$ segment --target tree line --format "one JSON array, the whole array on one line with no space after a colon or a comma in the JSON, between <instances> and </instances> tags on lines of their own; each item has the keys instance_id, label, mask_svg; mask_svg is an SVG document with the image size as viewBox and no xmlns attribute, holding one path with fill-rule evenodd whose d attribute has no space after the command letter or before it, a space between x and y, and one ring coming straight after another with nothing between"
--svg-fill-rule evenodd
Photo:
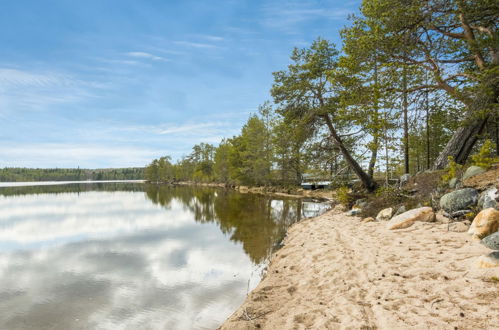
<instances>
[{"instance_id":1,"label":"tree line","mask_svg":"<svg viewBox=\"0 0 499 330\"><path fill-rule=\"evenodd\" d=\"M406 173L414 173L424 170L445 168L450 160L462 165L483 142L495 145L492 149L498 156L499 92L499 3L495 0L363 0L359 15L351 17L351 24L341 31L342 43L341 48L322 38L315 40L310 47L293 50L288 68L274 73L274 82L270 92L273 100L262 105L257 114L251 115L238 136L222 140L218 146L202 143L193 147L192 153L173 164L168 156L155 160L145 170L146 179L153 181L191 180L253 185L296 184L306 175L334 179L355 175L367 190L373 191L381 181Z\"/></svg>"},{"instance_id":2,"label":"tree line","mask_svg":"<svg viewBox=\"0 0 499 330\"><path fill-rule=\"evenodd\" d=\"M140 180L144 179L144 168L124 168L102 169L59 168L48 169L36 168L25 168L8 167L0 169L0 182L23 182L40 181L69 181L92 180Z\"/></svg>"}]
</instances>

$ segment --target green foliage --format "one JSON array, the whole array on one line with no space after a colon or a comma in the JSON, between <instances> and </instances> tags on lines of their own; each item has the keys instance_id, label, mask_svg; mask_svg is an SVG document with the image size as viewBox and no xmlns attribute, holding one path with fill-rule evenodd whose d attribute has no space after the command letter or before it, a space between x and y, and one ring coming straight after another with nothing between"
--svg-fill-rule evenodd
<instances>
[{"instance_id":1,"label":"green foliage","mask_svg":"<svg viewBox=\"0 0 499 330\"><path fill-rule=\"evenodd\" d=\"M354 196L350 193L350 189L346 186L342 186L336 190L336 198L340 204L341 204L348 208L351 206L354 201Z\"/></svg>"},{"instance_id":2,"label":"green foliage","mask_svg":"<svg viewBox=\"0 0 499 330\"><path fill-rule=\"evenodd\" d=\"M489 138L483 144L477 153L471 156L471 161L472 165L482 167L486 169L490 168L493 164L499 162L499 157L493 157L495 146L493 142Z\"/></svg>"},{"instance_id":3,"label":"green foliage","mask_svg":"<svg viewBox=\"0 0 499 330\"><path fill-rule=\"evenodd\" d=\"M382 186L378 188L377 188L375 192L375 196L378 197L382 197L388 199L393 199L398 198L398 191L396 187L390 186Z\"/></svg>"},{"instance_id":4,"label":"green foliage","mask_svg":"<svg viewBox=\"0 0 499 330\"><path fill-rule=\"evenodd\" d=\"M453 178L457 178L458 174L462 169L462 165L459 164L455 162L452 156L448 156L448 166L446 169L446 173L442 176L442 180L445 184L446 183Z\"/></svg>"}]
</instances>

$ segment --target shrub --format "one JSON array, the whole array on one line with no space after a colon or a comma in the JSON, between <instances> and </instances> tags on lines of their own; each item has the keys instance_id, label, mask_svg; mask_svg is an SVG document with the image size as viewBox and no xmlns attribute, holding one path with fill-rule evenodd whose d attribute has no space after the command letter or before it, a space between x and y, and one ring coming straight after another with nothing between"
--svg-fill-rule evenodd
<instances>
[{"instance_id":1,"label":"shrub","mask_svg":"<svg viewBox=\"0 0 499 330\"><path fill-rule=\"evenodd\" d=\"M347 186L342 186L336 190L336 195L338 202L348 208L350 208L351 205L354 201L354 197L350 194L350 190Z\"/></svg>"},{"instance_id":2,"label":"shrub","mask_svg":"<svg viewBox=\"0 0 499 330\"><path fill-rule=\"evenodd\" d=\"M471 156L472 165L478 166L486 169L490 168L493 164L499 161L499 158L493 156L494 151L495 147L494 143L488 138L481 147L477 153Z\"/></svg>"},{"instance_id":3,"label":"shrub","mask_svg":"<svg viewBox=\"0 0 499 330\"><path fill-rule=\"evenodd\" d=\"M453 178L457 177L457 173L462 169L462 165L456 163L451 155L448 158L448 167L446 168L446 172L442 177L443 182L447 182Z\"/></svg>"}]
</instances>

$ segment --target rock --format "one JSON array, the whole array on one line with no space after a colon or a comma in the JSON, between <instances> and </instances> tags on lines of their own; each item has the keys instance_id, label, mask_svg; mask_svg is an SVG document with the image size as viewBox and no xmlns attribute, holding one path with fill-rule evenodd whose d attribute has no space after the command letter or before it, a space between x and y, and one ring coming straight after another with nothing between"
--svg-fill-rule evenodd
<instances>
[{"instance_id":1,"label":"rock","mask_svg":"<svg viewBox=\"0 0 499 330\"><path fill-rule=\"evenodd\" d=\"M499 231L487 236L481 240L481 243L487 247L493 250L499 250Z\"/></svg>"},{"instance_id":2,"label":"rock","mask_svg":"<svg viewBox=\"0 0 499 330\"><path fill-rule=\"evenodd\" d=\"M487 208L489 209L482 210L474 219L468 231L468 233L473 235L473 238L481 239L485 237L494 233L499 230L499 212L493 208Z\"/></svg>"},{"instance_id":3,"label":"rock","mask_svg":"<svg viewBox=\"0 0 499 330\"><path fill-rule=\"evenodd\" d=\"M486 169L476 166L470 166L465 172L463 175L462 179L463 181L470 177L486 172Z\"/></svg>"},{"instance_id":4,"label":"rock","mask_svg":"<svg viewBox=\"0 0 499 330\"><path fill-rule=\"evenodd\" d=\"M497 192L497 188L493 187L492 187L483 192L478 200L478 204L477 204L480 209L495 208L497 209L497 205L496 198L498 197Z\"/></svg>"},{"instance_id":5,"label":"rock","mask_svg":"<svg viewBox=\"0 0 499 330\"><path fill-rule=\"evenodd\" d=\"M402 207L401 205L395 213L394 216L396 216L405 212L406 212L406 208L405 205L402 205Z\"/></svg>"},{"instance_id":6,"label":"rock","mask_svg":"<svg viewBox=\"0 0 499 330\"><path fill-rule=\"evenodd\" d=\"M354 206L357 206L358 208L362 208L366 207L368 203L367 204L367 199L363 198L365 199L360 199L355 201Z\"/></svg>"},{"instance_id":7,"label":"rock","mask_svg":"<svg viewBox=\"0 0 499 330\"><path fill-rule=\"evenodd\" d=\"M469 227L469 225L468 225L463 222L455 222L449 224L449 231L456 232L464 232L468 231Z\"/></svg>"},{"instance_id":8,"label":"rock","mask_svg":"<svg viewBox=\"0 0 499 330\"><path fill-rule=\"evenodd\" d=\"M474 216L474 214L472 210L460 210L455 212L454 212L450 215L452 219L453 218L457 218L465 216L469 214L471 214L470 217Z\"/></svg>"},{"instance_id":9,"label":"rock","mask_svg":"<svg viewBox=\"0 0 499 330\"><path fill-rule=\"evenodd\" d=\"M389 221L393 214L393 208L389 207L391 208L386 208L380 211L376 217L376 220L381 221Z\"/></svg>"},{"instance_id":10,"label":"rock","mask_svg":"<svg viewBox=\"0 0 499 330\"><path fill-rule=\"evenodd\" d=\"M372 217L367 217L363 219L362 222L363 223L372 222L376 220Z\"/></svg>"},{"instance_id":11,"label":"rock","mask_svg":"<svg viewBox=\"0 0 499 330\"><path fill-rule=\"evenodd\" d=\"M478 258L477 263L479 268L488 268L499 267L499 251L495 251L486 255L484 255Z\"/></svg>"},{"instance_id":12,"label":"rock","mask_svg":"<svg viewBox=\"0 0 499 330\"><path fill-rule=\"evenodd\" d=\"M399 182L399 186L401 187L407 183L411 176L409 175L411 174L405 174L401 176Z\"/></svg>"},{"instance_id":13,"label":"rock","mask_svg":"<svg viewBox=\"0 0 499 330\"><path fill-rule=\"evenodd\" d=\"M431 222L435 221L435 215L431 207L423 207L419 208L410 210L392 218L387 224L387 228L391 230L397 229L401 229L409 227L416 221Z\"/></svg>"},{"instance_id":14,"label":"rock","mask_svg":"<svg viewBox=\"0 0 499 330\"><path fill-rule=\"evenodd\" d=\"M355 207L351 209L351 210L346 213L348 214L346 215L353 216L359 215L362 211L362 209Z\"/></svg>"},{"instance_id":15,"label":"rock","mask_svg":"<svg viewBox=\"0 0 499 330\"><path fill-rule=\"evenodd\" d=\"M453 178L449 180L449 188L454 189L456 186L457 182L457 178Z\"/></svg>"},{"instance_id":16,"label":"rock","mask_svg":"<svg viewBox=\"0 0 499 330\"><path fill-rule=\"evenodd\" d=\"M464 209L468 209L476 204L478 199L478 193L476 189L470 188L465 188L446 194L440 198L440 207L449 213L452 213Z\"/></svg>"},{"instance_id":17,"label":"rock","mask_svg":"<svg viewBox=\"0 0 499 330\"><path fill-rule=\"evenodd\" d=\"M436 214L436 221L440 223L448 223L452 220L448 217L450 216L442 210L439 210Z\"/></svg>"}]
</instances>

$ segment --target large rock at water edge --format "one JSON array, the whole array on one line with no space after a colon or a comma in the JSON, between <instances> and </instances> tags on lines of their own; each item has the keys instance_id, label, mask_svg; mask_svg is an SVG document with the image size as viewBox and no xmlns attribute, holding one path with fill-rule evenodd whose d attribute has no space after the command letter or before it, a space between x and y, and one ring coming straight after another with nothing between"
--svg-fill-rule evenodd
<instances>
[{"instance_id":1,"label":"large rock at water edge","mask_svg":"<svg viewBox=\"0 0 499 330\"><path fill-rule=\"evenodd\" d=\"M384 208L386 209L381 210L376 217L376 220L381 221L385 221L390 220L393 214L393 208Z\"/></svg>"},{"instance_id":2,"label":"large rock at water edge","mask_svg":"<svg viewBox=\"0 0 499 330\"><path fill-rule=\"evenodd\" d=\"M493 208L487 208L489 209L482 210L474 219L468 231L468 233L473 235L473 238L480 239L492 234L499 230L499 212Z\"/></svg>"},{"instance_id":3,"label":"large rock at water edge","mask_svg":"<svg viewBox=\"0 0 499 330\"><path fill-rule=\"evenodd\" d=\"M419 208L410 210L392 218L387 224L387 228L391 230L400 229L409 227L417 221L427 222L431 222L435 221L435 215L431 207L423 207Z\"/></svg>"},{"instance_id":4,"label":"large rock at water edge","mask_svg":"<svg viewBox=\"0 0 499 330\"><path fill-rule=\"evenodd\" d=\"M493 187L489 189L488 189L481 194L479 199L478 202L478 206L480 209L495 208L497 209L497 204L496 200L497 194L497 188Z\"/></svg>"},{"instance_id":5,"label":"large rock at water edge","mask_svg":"<svg viewBox=\"0 0 499 330\"><path fill-rule=\"evenodd\" d=\"M499 267L499 251L495 251L487 255L484 255L478 258L477 263L479 268L488 268Z\"/></svg>"},{"instance_id":6,"label":"large rock at water edge","mask_svg":"<svg viewBox=\"0 0 499 330\"><path fill-rule=\"evenodd\" d=\"M465 172L463 175L462 179L463 181L468 178L473 176L476 175L486 172L486 169L476 166L470 166Z\"/></svg>"},{"instance_id":7,"label":"large rock at water edge","mask_svg":"<svg viewBox=\"0 0 499 330\"><path fill-rule=\"evenodd\" d=\"M465 188L446 194L440 198L440 207L450 214L456 211L467 209L471 207L476 205L479 196L478 191L472 188Z\"/></svg>"},{"instance_id":8,"label":"large rock at water edge","mask_svg":"<svg viewBox=\"0 0 499 330\"><path fill-rule=\"evenodd\" d=\"M499 250L499 231L487 236L481 240L481 243L487 247L493 250Z\"/></svg>"}]
</instances>

